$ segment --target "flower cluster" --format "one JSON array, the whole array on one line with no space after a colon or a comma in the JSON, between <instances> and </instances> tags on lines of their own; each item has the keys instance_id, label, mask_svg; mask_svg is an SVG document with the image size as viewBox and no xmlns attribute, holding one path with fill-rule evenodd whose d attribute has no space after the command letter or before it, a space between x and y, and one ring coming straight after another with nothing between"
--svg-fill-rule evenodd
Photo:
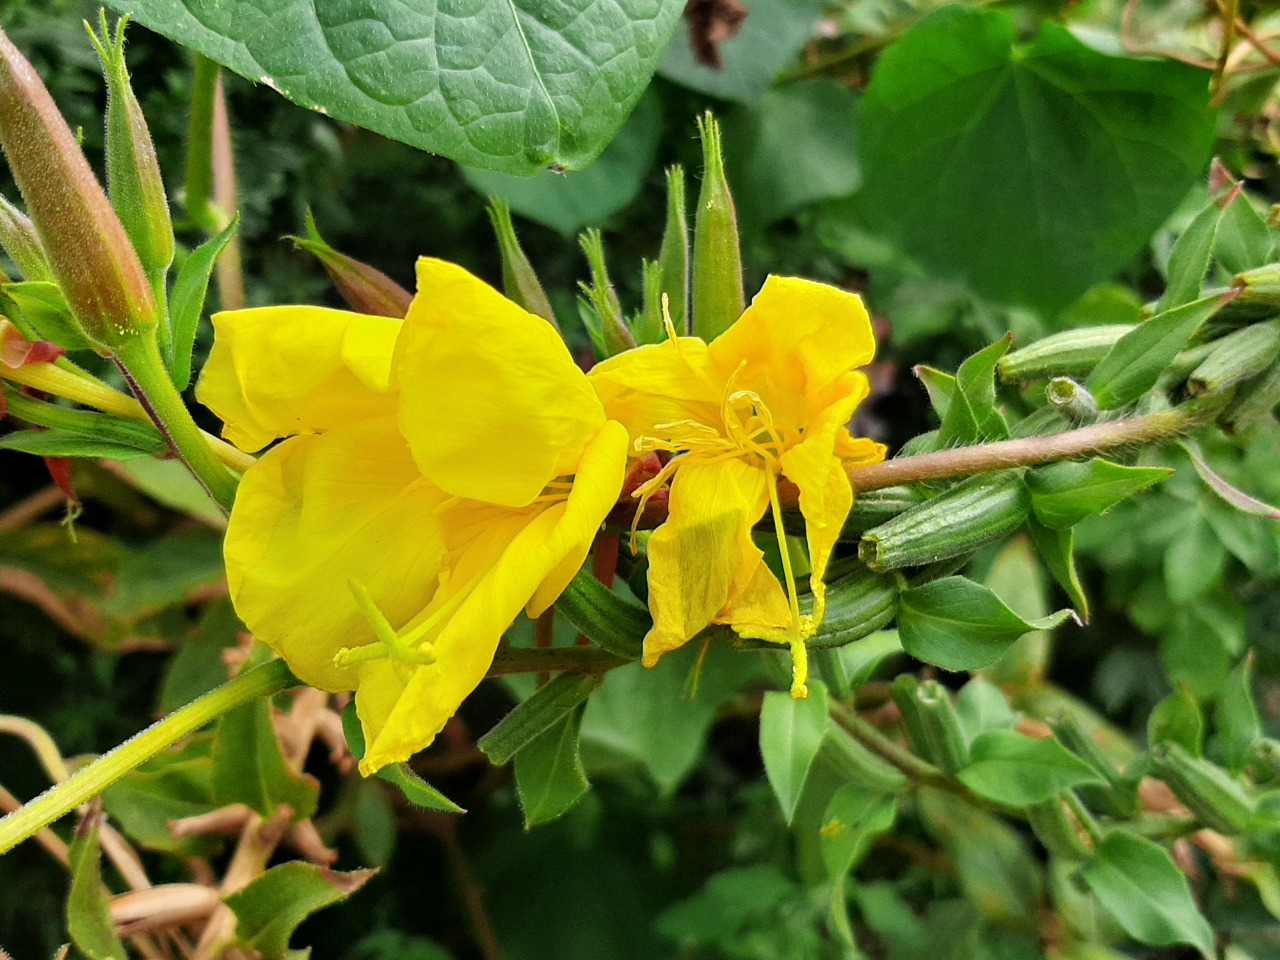
<instances>
[{"instance_id":1,"label":"flower cluster","mask_svg":"<svg viewBox=\"0 0 1280 960\"><path fill-rule=\"evenodd\" d=\"M713 623L791 647L795 663L794 696L805 695L805 644L823 618L823 573L853 498L845 468L883 458L881 445L850 436L846 426L869 387L859 368L875 350L868 317L857 296L811 281L772 277L736 324L710 344L669 331L665 342L628 351L583 374L553 327L455 265L427 258L418 262L418 292L403 320L309 307L271 307L215 315L215 343L197 395L225 421L225 437L249 453L281 439L244 475L225 540L231 596L245 623L284 657L302 680L328 691L353 690L368 745L361 767L366 774L426 747L488 670L503 633L522 608L535 617L550 606L582 565L601 526L620 496L630 458L659 454L662 471L636 492L642 500L670 482L669 518L648 539L649 597L654 623L643 648L648 666ZM792 557L784 547L780 582L752 538L752 529L768 512L783 544L781 487L794 484L806 523L812 608L802 615Z\"/></svg>"}]
</instances>

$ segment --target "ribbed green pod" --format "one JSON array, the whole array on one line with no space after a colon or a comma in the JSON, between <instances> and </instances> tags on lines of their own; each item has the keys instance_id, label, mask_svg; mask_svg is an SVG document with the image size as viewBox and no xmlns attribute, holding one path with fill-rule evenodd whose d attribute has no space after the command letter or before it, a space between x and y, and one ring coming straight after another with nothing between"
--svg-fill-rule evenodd
<instances>
[{"instance_id":1,"label":"ribbed green pod","mask_svg":"<svg viewBox=\"0 0 1280 960\"><path fill-rule=\"evenodd\" d=\"M1214 343L1214 348L1207 358L1196 367L1187 380L1188 391L1195 395L1204 395L1219 392L1251 378L1272 366L1280 355L1280 330L1272 323L1251 325L1227 335Z\"/></svg>"},{"instance_id":2,"label":"ribbed green pod","mask_svg":"<svg viewBox=\"0 0 1280 960\"><path fill-rule=\"evenodd\" d=\"M1002 381L1011 383L1053 376L1086 376L1102 359L1122 336L1134 329L1133 325L1103 325L1069 330L1048 336L1007 354L998 361L997 368Z\"/></svg>"},{"instance_id":3,"label":"ribbed green pod","mask_svg":"<svg viewBox=\"0 0 1280 960\"><path fill-rule=\"evenodd\" d=\"M1248 828L1254 819L1255 803L1242 786L1225 770L1208 761L1194 757L1177 743L1163 743L1152 750L1153 774L1165 782L1182 803L1207 827L1229 835L1238 833Z\"/></svg>"}]
</instances>

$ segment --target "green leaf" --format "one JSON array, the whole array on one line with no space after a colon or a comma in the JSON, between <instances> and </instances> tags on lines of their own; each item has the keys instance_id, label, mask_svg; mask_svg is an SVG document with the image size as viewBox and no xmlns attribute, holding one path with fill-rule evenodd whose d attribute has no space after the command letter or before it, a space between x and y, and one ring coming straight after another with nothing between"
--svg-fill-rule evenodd
<instances>
[{"instance_id":1,"label":"green leaf","mask_svg":"<svg viewBox=\"0 0 1280 960\"><path fill-rule=\"evenodd\" d=\"M1000 688L993 683L979 676L971 679L957 694L955 700L955 711L967 743L971 744L981 733L997 729L1011 729L1017 723L1017 718Z\"/></svg>"},{"instance_id":2,"label":"green leaf","mask_svg":"<svg viewBox=\"0 0 1280 960\"><path fill-rule=\"evenodd\" d=\"M116 931L110 912L111 896L101 877L100 813L92 813L78 829L69 851L71 882L66 906L68 931L75 947L91 960L126 960L127 955Z\"/></svg>"},{"instance_id":3,"label":"green leaf","mask_svg":"<svg viewBox=\"0 0 1280 960\"><path fill-rule=\"evenodd\" d=\"M187 257L176 278L170 300L171 339L173 355L169 357L172 379L179 392L185 390L191 379L191 359L200 319L203 313L209 282L218 258L234 235L240 222L237 212L225 229L199 246Z\"/></svg>"},{"instance_id":4,"label":"green leaf","mask_svg":"<svg viewBox=\"0 0 1280 960\"><path fill-rule=\"evenodd\" d=\"M180 460L145 459L121 464L113 472L158 502L180 513L198 520L207 526L225 530L228 518Z\"/></svg>"},{"instance_id":5,"label":"green leaf","mask_svg":"<svg viewBox=\"0 0 1280 960\"><path fill-rule=\"evenodd\" d=\"M156 434L158 442L149 449L135 444L98 436L89 436L77 430L58 428L19 430L0 437L0 448L46 457L66 456L71 457L103 458L121 461L154 457L168 445Z\"/></svg>"},{"instance_id":6,"label":"green leaf","mask_svg":"<svg viewBox=\"0 0 1280 960\"><path fill-rule=\"evenodd\" d=\"M579 752L579 732L583 708L579 705L538 736L516 755L514 767L515 779L527 829L554 820L572 808L587 792L589 785Z\"/></svg>"},{"instance_id":7,"label":"green leaf","mask_svg":"<svg viewBox=\"0 0 1280 960\"><path fill-rule=\"evenodd\" d=\"M377 870L362 870L343 873L300 861L293 861L271 868L238 891L225 897L224 901L236 916L235 945L260 953L269 960L289 956L289 940L297 926L314 912L347 899L376 874Z\"/></svg>"},{"instance_id":8,"label":"green leaf","mask_svg":"<svg viewBox=\"0 0 1280 960\"><path fill-rule=\"evenodd\" d=\"M1202 514L1197 513L1170 541L1163 558L1164 577L1169 599L1177 603L1189 603L1203 597L1218 586L1226 560L1226 550L1208 522Z\"/></svg>"},{"instance_id":9,"label":"green leaf","mask_svg":"<svg viewBox=\"0 0 1280 960\"><path fill-rule=\"evenodd\" d=\"M921 382L925 389L932 407L940 421L946 418L954 397L958 392L957 380L955 376L922 364L913 367L912 371Z\"/></svg>"},{"instance_id":10,"label":"green leaf","mask_svg":"<svg viewBox=\"0 0 1280 960\"><path fill-rule=\"evenodd\" d=\"M1207 958L1215 956L1213 931L1196 906L1186 877L1162 847L1147 839L1116 830L1106 836L1093 859L1082 867L1079 875L1129 935L1142 943L1158 947L1184 942L1193 945Z\"/></svg>"},{"instance_id":11,"label":"green leaf","mask_svg":"<svg viewBox=\"0 0 1280 960\"><path fill-rule=\"evenodd\" d=\"M1046 567L1062 588L1083 621L1087 623L1090 617L1089 603L1078 576L1074 560L1074 532L1072 528L1053 530L1044 526L1032 517L1027 520L1027 529L1038 552Z\"/></svg>"},{"instance_id":12,"label":"green leaf","mask_svg":"<svg viewBox=\"0 0 1280 960\"><path fill-rule=\"evenodd\" d=\"M954 576L940 579L904 592L900 597L898 627L904 650L916 658L948 670L974 670L996 662L1021 635L1033 630L1050 630L1072 615L1070 610L1062 610L1043 618L1026 620L1014 613L988 588L962 577Z\"/></svg>"},{"instance_id":13,"label":"green leaf","mask_svg":"<svg viewBox=\"0 0 1280 960\"><path fill-rule=\"evenodd\" d=\"M223 538L219 532L203 529L196 529L153 540L144 547L130 553L118 570L114 589L108 600L107 608L118 615L138 615L175 605L185 604L198 592L217 587L226 575L222 552Z\"/></svg>"},{"instance_id":14,"label":"green leaf","mask_svg":"<svg viewBox=\"0 0 1280 960\"><path fill-rule=\"evenodd\" d=\"M1263 730L1253 691L1251 676L1253 660L1250 654L1232 672L1219 695L1215 709L1215 719L1219 744L1225 765L1233 774L1238 774L1252 756L1254 746L1263 737Z\"/></svg>"},{"instance_id":15,"label":"green leaf","mask_svg":"<svg viewBox=\"0 0 1280 960\"><path fill-rule=\"evenodd\" d=\"M1029 737L1011 730L990 730L978 736L970 748L970 763L958 773L957 777L978 795L997 802L1023 807L1047 801L1076 786L1089 783L1106 784L1091 765L1071 753L1056 740Z\"/></svg>"},{"instance_id":16,"label":"green leaf","mask_svg":"<svg viewBox=\"0 0 1280 960\"><path fill-rule=\"evenodd\" d=\"M870 850L876 838L891 829L897 817L897 797L867 791L853 783L840 787L828 802L820 834L820 849L828 877L837 881L844 877Z\"/></svg>"},{"instance_id":17,"label":"green leaf","mask_svg":"<svg viewBox=\"0 0 1280 960\"><path fill-rule=\"evenodd\" d=\"M690 39L688 23L683 17L658 68L659 74L685 87L726 100L749 102L765 94L780 71L789 64L813 34L820 20L824 4L819 0L752 0L748 14L737 33L718 45L723 64L716 67L699 62Z\"/></svg>"},{"instance_id":18,"label":"green leaf","mask_svg":"<svg viewBox=\"0 0 1280 960\"><path fill-rule=\"evenodd\" d=\"M1102 513L1126 498L1172 475L1174 470L1166 468L1148 468L1123 466L1099 458L1084 462L1062 462L1039 468L1028 473L1026 482L1032 496L1032 508L1037 518L1044 526L1057 530L1068 528L1089 516Z\"/></svg>"},{"instance_id":19,"label":"green leaf","mask_svg":"<svg viewBox=\"0 0 1280 960\"><path fill-rule=\"evenodd\" d=\"M1000 440L1009 438L1008 426L1001 413L996 409L995 374L997 363L1007 351L1012 341L1012 333L1006 336L968 358L960 366L956 375L956 389L948 405L939 430L937 444L939 448L971 444L986 440Z\"/></svg>"},{"instance_id":20,"label":"green leaf","mask_svg":"<svg viewBox=\"0 0 1280 960\"><path fill-rule=\"evenodd\" d=\"M760 719L760 746L767 778L781 806L785 818L790 824L798 805L805 782L830 724L825 686L817 681L810 681L808 698L796 699L784 691L770 691L765 694Z\"/></svg>"},{"instance_id":21,"label":"green leaf","mask_svg":"<svg viewBox=\"0 0 1280 960\"><path fill-rule=\"evenodd\" d=\"M410 804L421 809L461 814L465 810L438 791L414 772L407 763L397 763L385 766L378 770L375 776L397 787ZM353 700L344 710L341 717L344 735L352 753L358 760L363 758L366 746L363 730Z\"/></svg>"},{"instance_id":22,"label":"green leaf","mask_svg":"<svg viewBox=\"0 0 1280 960\"><path fill-rule=\"evenodd\" d=\"M1263 266L1274 261L1274 236L1246 192L1242 191L1225 212L1219 228L1216 258L1228 272L1235 274Z\"/></svg>"},{"instance_id":23,"label":"green leaf","mask_svg":"<svg viewBox=\"0 0 1280 960\"><path fill-rule=\"evenodd\" d=\"M209 855L219 847L221 840L208 836L175 837L170 827L171 821L207 813L216 807L212 793L211 734L189 738L181 747L163 752L136 768L106 790L103 795L104 810L114 818L133 841L150 849L164 851L187 857Z\"/></svg>"},{"instance_id":24,"label":"green leaf","mask_svg":"<svg viewBox=\"0 0 1280 960\"><path fill-rule=\"evenodd\" d=\"M1216 295L1202 298L1155 315L1122 337L1113 347L1093 371L1086 384L1102 410L1114 409L1135 400L1154 386L1160 376L1201 327L1225 302L1223 296Z\"/></svg>"},{"instance_id":25,"label":"green leaf","mask_svg":"<svg viewBox=\"0 0 1280 960\"><path fill-rule=\"evenodd\" d=\"M531 177L515 176L474 167L463 167L463 178L480 194L498 196L507 202L514 213L556 230L568 238L585 226L602 226L610 216L629 205L637 196L655 159L662 123L662 111L655 95L642 99L616 137L598 158L581 169L567 172L544 170Z\"/></svg>"},{"instance_id":26,"label":"green leaf","mask_svg":"<svg viewBox=\"0 0 1280 960\"><path fill-rule=\"evenodd\" d=\"M535 0L505 0L459 8L433 0L412 3L356 0L278 0L265 7L214 0L112 0L111 6L144 25L258 83L264 83L298 104L463 163L514 174L530 174L547 167L581 168L595 158L617 132L644 91L684 6L680 0L571 0L552 7Z\"/></svg>"},{"instance_id":27,"label":"green leaf","mask_svg":"<svg viewBox=\"0 0 1280 960\"><path fill-rule=\"evenodd\" d=\"M9 298L21 312L23 320L39 338L50 341L68 350L93 349L93 345L80 331L79 325L73 318L64 296L57 284L45 281L25 281L0 285L0 293Z\"/></svg>"},{"instance_id":28,"label":"green leaf","mask_svg":"<svg viewBox=\"0 0 1280 960\"><path fill-rule=\"evenodd\" d=\"M804 80L770 90L749 108L740 106L725 116L723 123L725 155L731 159L726 167L740 221L745 231L758 230L810 204L854 193L861 181L856 139L857 97L851 90L833 80Z\"/></svg>"},{"instance_id":29,"label":"green leaf","mask_svg":"<svg viewBox=\"0 0 1280 960\"><path fill-rule=\"evenodd\" d=\"M1147 727L1147 741L1152 746L1168 742L1177 743L1186 749L1189 754L1196 757L1201 756L1204 731L1204 720L1198 702L1186 685L1178 683L1173 691L1156 704L1148 718Z\"/></svg>"},{"instance_id":30,"label":"green leaf","mask_svg":"<svg viewBox=\"0 0 1280 960\"><path fill-rule=\"evenodd\" d=\"M1013 18L1006 12L949 5L919 20L882 53L862 100L860 129L868 222L885 225L903 250L940 274L965 279L976 292L998 300L1056 311L1130 262L1185 196L1208 162L1215 127L1203 71L1170 61L1107 56L1085 45L1060 24L1046 20L1031 44L1016 44Z\"/></svg>"},{"instance_id":31,"label":"green leaf","mask_svg":"<svg viewBox=\"0 0 1280 960\"><path fill-rule=\"evenodd\" d=\"M316 809L319 785L310 775L296 773L289 768L275 733L269 700L261 699L230 711L218 721L212 753L212 785L215 802L220 806L241 802L268 819L274 815L279 804L289 804L296 820L311 817Z\"/></svg>"},{"instance_id":32,"label":"green leaf","mask_svg":"<svg viewBox=\"0 0 1280 960\"><path fill-rule=\"evenodd\" d=\"M502 765L508 762L522 749L588 697L597 685L597 678L587 674L561 673L551 679L531 696L516 706L494 727L477 742L477 746L486 754L492 763Z\"/></svg>"},{"instance_id":33,"label":"green leaf","mask_svg":"<svg viewBox=\"0 0 1280 960\"><path fill-rule=\"evenodd\" d=\"M1164 312L1191 302L1198 298L1213 254L1224 210L1216 201L1211 201L1198 213L1173 245L1168 264L1166 289L1159 302L1158 311Z\"/></svg>"}]
</instances>

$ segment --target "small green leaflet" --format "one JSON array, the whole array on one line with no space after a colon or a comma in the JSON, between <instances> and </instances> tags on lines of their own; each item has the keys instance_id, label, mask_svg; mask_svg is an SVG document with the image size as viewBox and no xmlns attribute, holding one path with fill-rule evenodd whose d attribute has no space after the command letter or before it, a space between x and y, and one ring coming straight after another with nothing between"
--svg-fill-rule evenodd
<instances>
[{"instance_id":1,"label":"small green leaflet","mask_svg":"<svg viewBox=\"0 0 1280 960\"><path fill-rule=\"evenodd\" d=\"M410 804L423 809L454 813L466 812L462 808L442 794L415 773L406 762L386 766L377 771L377 777L396 786ZM363 732L353 700L342 713L342 727L349 747L358 760L363 757L366 746Z\"/></svg>"},{"instance_id":2,"label":"small green leaflet","mask_svg":"<svg viewBox=\"0 0 1280 960\"><path fill-rule=\"evenodd\" d=\"M590 786L579 754L579 732L583 710L581 703L544 731L516 755L514 767L516 784L527 829L554 820L572 808L586 793Z\"/></svg>"},{"instance_id":3,"label":"small green leaflet","mask_svg":"<svg viewBox=\"0 0 1280 960\"><path fill-rule=\"evenodd\" d=\"M298 925L316 911L344 900L359 889L376 874L377 870L362 870L344 873L301 861L292 861L269 869L240 890L225 897L224 901L236 916L235 944L268 958L282 958L289 955L289 940Z\"/></svg>"},{"instance_id":4,"label":"small green leaflet","mask_svg":"<svg viewBox=\"0 0 1280 960\"><path fill-rule=\"evenodd\" d=\"M1073 787L1088 783L1106 784L1090 764L1071 753L1056 740L1030 737L1011 730L990 730L976 737L971 747L969 764L958 773L958 778L977 794L993 801L1023 807L1047 801Z\"/></svg>"},{"instance_id":5,"label":"small green leaflet","mask_svg":"<svg viewBox=\"0 0 1280 960\"><path fill-rule=\"evenodd\" d=\"M770 691L765 694L760 720L760 744L766 775L788 823L794 817L804 785L830 724L826 688L820 681L809 681L809 697L797 700L785 691Z\"/></svg>"},{"instance_id":6,"label":"small green leaflet","mask_svg":"<svg viewBox=\"0 0 1280 960\"><path fill-rule=\"evenodd\" d=\"M1130 496L1174 474L1173 469L1129 467L1098 459L1087 462L1062 462L1039 468L1028 473L1025 480L1032 497L1032 508L1037 518L1044 526L1057 530L1068 528L1089 516L1101 513Z\"/></svg>"}]
</instances>

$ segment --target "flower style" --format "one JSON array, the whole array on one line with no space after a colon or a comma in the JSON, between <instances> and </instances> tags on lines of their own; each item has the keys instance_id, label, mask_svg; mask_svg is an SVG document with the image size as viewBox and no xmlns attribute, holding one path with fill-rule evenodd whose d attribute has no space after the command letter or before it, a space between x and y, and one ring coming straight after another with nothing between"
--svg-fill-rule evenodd
<instances>
[{"instance_id":1,"label":"flower style","mask_svg":"<svg viewBox=\"0 0 1280 960\"><path fill-rule=\"evenodd\" d=\"M650 606L655 624L644 640L644 662L650 665L712 623L728 624L741 636L789 644L794 660L792 696L806 696L807 659L805 641L815 633L825 613L824 572L854 496L845 468L884 459L883 445L850 435L846 425L870 390L866 376L854 369L872 360L875 344L868 316L858 296L812 281L771 276L739 320L710 344L693 337L677 337L668 320L669 340L619 355L595 367L589 376L609 415L627 426L636 455L658 450L671 456L662 471L635 493L645 498L671 479L668 518L648 540ZM784 479L797 487L808 540L812 611L802 615L792 559L786 546L779 487ZM780 545L785 588L772 573L752 538L752 528L770 510Z\"/></svg>"},{"instance_id":2,"label":"flower style","mask_svg":"<svg viewBox=\"0 0 1280 960\"><path fill-rule=\"evenodd\" d=\"M627 454L626 430L611 420L555 331L458 266L424 257L417 265L418 291L404 321L313 307L272 307L215 315L216 341L196 394L225 421L224 436L250 453L282 437L244 476L229 523L225 551L231 597L246 625L281 654L303 681L329 691L353 690L368 746L360 767L366 775L426 747L489 669L500 636L523 607L534 617L549 607L584 561L593 538L620 493Z\"/></svg>"}]
</instances>

